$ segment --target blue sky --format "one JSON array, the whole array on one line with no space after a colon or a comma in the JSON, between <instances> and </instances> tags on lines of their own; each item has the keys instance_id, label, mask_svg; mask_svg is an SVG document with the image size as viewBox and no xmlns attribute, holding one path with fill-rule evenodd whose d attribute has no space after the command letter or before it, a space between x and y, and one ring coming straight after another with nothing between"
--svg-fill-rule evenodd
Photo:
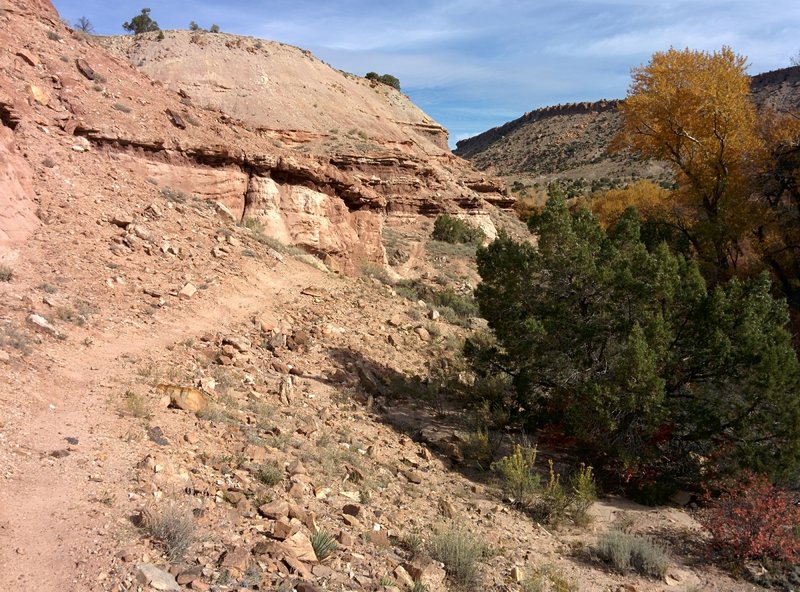
<instances>
[{"instance_id":1,"label":"blue sky","mask_svg":"<svg viewBox=\"0 0 800 592\"><path fill-rule=\"evenodd\" d=\"M214 22L225 32L276 40L306 48L336 68L362 75L371 70L399 77L404 91L426 112L450 130L452 143L520 116L528 110L559 103L624 97L630 80L630 68L647 62L652 52L673 47L712 50L727 45L749 57L751 74L788 66L800 50L800 0L697 0L577 0L570 2L555 0L397 0L391 3L372 0L301 0L163 1L54 0L54 4L67 22L86 15L98 34L122 34L121 25L147 6L162 29L187 28L191 19L207 29Z\"/></svg>"}]
</instances>

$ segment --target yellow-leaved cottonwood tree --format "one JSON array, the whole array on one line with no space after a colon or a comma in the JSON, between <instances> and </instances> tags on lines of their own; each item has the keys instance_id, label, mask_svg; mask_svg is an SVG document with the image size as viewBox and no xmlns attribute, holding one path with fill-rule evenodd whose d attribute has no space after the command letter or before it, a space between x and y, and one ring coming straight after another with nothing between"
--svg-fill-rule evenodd
<instances>
[{"instance_id":1,"label":"yellow-leaved cottonwood tree","mask_svg":"<svg viewBox=\"0 0 800 592\"><path fill-rule=\"evenodd\" d=\"M653 54L649 64L634 69L628 96L620 108L625 126L615 144L632 150L645 158L663 160L673 164L679 187L675 193L671 215L664 222L675 226L686 236L701 260L710 267L705 271L711 279L724 280L740 265L743 248L742 239L764 206L749 198L750 188L748 177L754 162L762 159L765 148L757 129L757 114L750 97L750 79L746 72L747 60L726 46L717 52L671 49Z\"/></svg>"}]
</instances>

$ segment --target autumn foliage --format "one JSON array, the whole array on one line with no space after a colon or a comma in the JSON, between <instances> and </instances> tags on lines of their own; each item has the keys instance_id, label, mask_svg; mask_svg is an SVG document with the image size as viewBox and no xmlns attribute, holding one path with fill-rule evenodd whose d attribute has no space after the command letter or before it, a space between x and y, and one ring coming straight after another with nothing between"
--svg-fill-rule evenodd
<instances>
[{"instance_id":1,"label":"autumn foliage","mask_svg":"<svg viewBox=\"0 0 800 592\"><path fill-rule=\"evenodd\" d=\"M712 536L711 546L716 555L727 560L739 563L745 560L770 560L794 563L800 561L800 538L797 533L800 526L800 508L796 495L772 484L766 476L746 472L736 480L727 480L713 488L719 490L717 497L707 494L709 506L701 515L700 520Z\"/></svg>"}]
</instances>

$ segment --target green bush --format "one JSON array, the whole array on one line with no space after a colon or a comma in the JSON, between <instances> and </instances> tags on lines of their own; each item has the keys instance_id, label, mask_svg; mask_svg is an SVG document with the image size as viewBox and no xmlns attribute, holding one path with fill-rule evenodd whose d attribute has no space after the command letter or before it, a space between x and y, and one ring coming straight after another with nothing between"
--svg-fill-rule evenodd
<instances>
[{"instance_id":1,"label":"green bush","mask_svg":"<svg viewBox=\"0 0 800 592\"><path fill-rule=\"evenodd\" d=\"M140 14L132 18L130 22L125 22L122 26L123 29L136 35L143 33L150 32L159 31L160 29L157 22L150 17L150 8L143 8Z\"/></svg>"},{"instance_id":2,"label":"green bush","mask_svg":"<svg viewBox=\"0 0 800 592\"><path fill-rule=\"evenodd\" d=\"M478 228L472 226L462 220L451 216L445 213L438 216L435 221L432 236L433 239L453 244L460 243L481 245L485 239L484 233Z\"/></svg>"},{"instance_id":3,"label":"green bush","mask_svg":"<svg viewBox=\"0 0 800 592\"><path fill-rule=\"evenodd\" d=\"M516 445L512 454L492 464L492 469L500 473L503 478L507 494L517 503L524 507L530 506L540 487L540 476L533 471L537 454L537 449L532 447Z\"/></svg>"},{"instance_id":4,"label":"green bush","mask_svg":"<svg viewBox=\"0 0 800 592\"><path fill-rule=\"evenodd\" d=\"M577 525L582 526L588 525L591 521L590 508L597 499L597 490L592 467L581 464L577 472L573 474L570 483L571 487L572 505L572 510L571 514L573 522Z\"/></svg>"},{"instance_id":5,"label":"green bush","mask_svg":"<svg viewBox=\"0 0 800 592\"><path fill-rule=\"evenodd\" d=\"M631 208L606 232L589 212L570 213L563 199L551 198L534 224L539 244L517 243L504 234L477 255L482 282L475 291L479 307L497 339L497 348L472 351L477 373L490 363L512 375L515 399L508 405L517 420L531 430L546 424L558 424L592 450L608 465L633 474L696 484L702 470L736 471L744 467L786 477L796 474L800 461L800 366L786 327L788 315L785 303L772 299L770 280L765 276L708 288L695 263L673 253L663 243L650 249L641 240L638 214Z\"/></svg>"},{"instance_id":6,"label":"green bush","mask_svg":"<svg viewBox=\"0 0 800 592\"><path fill-rule=\"evenodd\" d=\"M392 87L399 91L401 90L400 83L399 79L394 76L390 74L386 74L380 75L378 73L370 71L364 77L369 80L378 82Z\"/></svg>"}]
</instances>

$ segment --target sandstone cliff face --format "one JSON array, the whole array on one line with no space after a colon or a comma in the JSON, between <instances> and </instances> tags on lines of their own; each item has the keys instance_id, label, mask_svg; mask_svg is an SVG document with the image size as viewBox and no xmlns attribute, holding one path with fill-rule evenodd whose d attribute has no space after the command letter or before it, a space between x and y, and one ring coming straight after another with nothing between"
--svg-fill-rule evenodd
<instances>
[{"instance_id":1,"label":"sandstone cliff face","mask_svg":"<svg viewBox=\"0 0 800 592\"><path fill-rule=\"evenodd\" d=\"M247 49L258 42L225 35L204 35L217 49L210 48L198 83L159 82L131 67L126 58L115 57L93 39L67 30L49 3L12 0L0 18L0 112L3 128L0 143L3 159L0 234L6 251L37 227L36 210L44 221L58 217L58 207L87 198L100 189L149 195L158 200L170 192L222 203L238 222L254 217L273 238L300 246L326 260L331 267L353 274L363 262L386 263L380 234L387 215L428 215L444 211L473 218L493 232L493 207L511 205L502 184L477 172L446 149L446 133L399 93L335 71L299 49L263 42L272 58L257 77L247 78L264 57ZM139 44L141 51L174 51L202 46L181 32L168 34L167 46L153 40L129 38L116 45ZM233 78L206 85L209 75L231 71ZM256 112L276 115L257 119L244 117L258 105L273 106ZM247 97L247 109L229 105L236 96ZM317 101L316 107L298 102L298 95ZM247 69L243 89L236 87L241 70ZM269 94L248 98L262 86ZM275 83L283 77L295 86Z\"/></svg>"}]
</instances>

